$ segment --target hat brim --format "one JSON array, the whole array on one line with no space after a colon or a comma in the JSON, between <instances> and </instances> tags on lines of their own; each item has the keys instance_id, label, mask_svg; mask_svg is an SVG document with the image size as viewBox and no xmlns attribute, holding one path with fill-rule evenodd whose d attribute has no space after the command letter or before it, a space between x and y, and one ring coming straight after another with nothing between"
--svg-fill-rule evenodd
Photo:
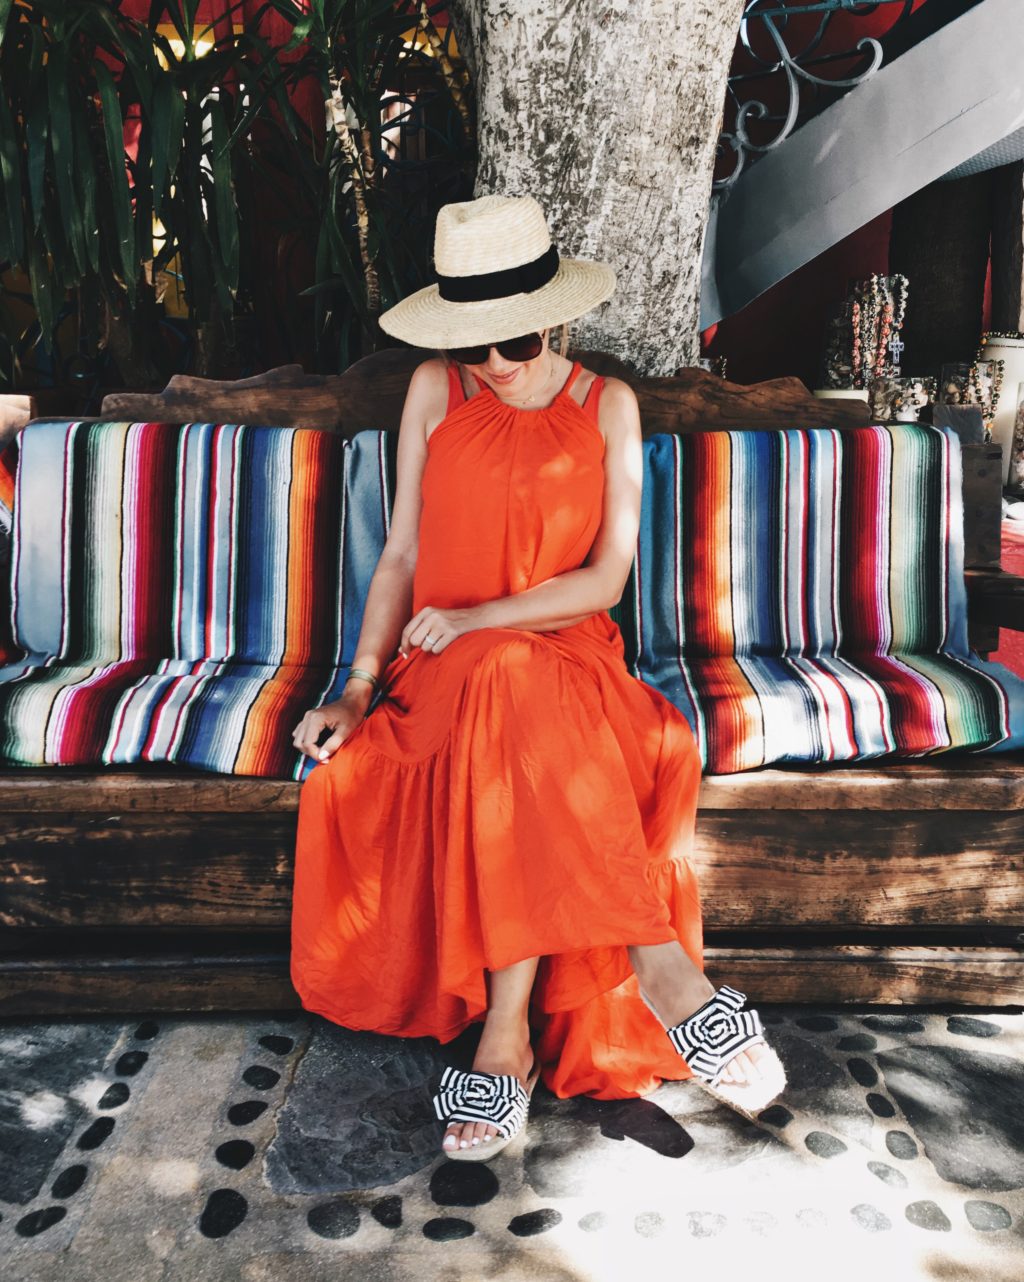
<instances>
[{"instance_id":1,"label":"hat brim","mask_svg":"<svg viewBox=\"0 0 1024 1282\"><path fill-rule=\"evenodd\" d=\"M437 348L468 346L485 342L495 342L576 319L609 298L616 288L616 274L609 265L585 260L561 259L555 276L538 290L498 298L469 302L451 302L441 298L437 284L424 287L381 314L379 324L385 332L414 346Z\"/></svg>"}]
</instances>

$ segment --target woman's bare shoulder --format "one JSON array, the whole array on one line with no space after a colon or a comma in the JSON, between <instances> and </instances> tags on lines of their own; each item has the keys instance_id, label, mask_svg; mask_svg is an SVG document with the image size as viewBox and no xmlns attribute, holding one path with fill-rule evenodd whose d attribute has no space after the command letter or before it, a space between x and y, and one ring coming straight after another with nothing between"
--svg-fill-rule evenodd
<instances>
[{"instance_id":1,"label":"woman's bare shoulder","mask_svg":"<svg viewBox=\"0 0 1024 1282\"><path fill-rule=\"evenodd\" d=\"M609 395L623 404L631 402L636 405L637 401L635 392L629 383L618 377L609 375L604 377L604 388L602 394L602 398Z\"/></svg>"},{"instance_id":2,"label":"woman's bare shoulder","mask_svg":"<svg viewBox=\"0 0 1024 1282\"><path fill-rule=\"evenodd\" d=\"M410 380L410 389L414 386L421 393L437 392L441 388L447 389L448 381L448 369L442 357L435 356L424 360L416 366Z\"/></svg>"},{"instance_id":3,"label":"woman's bare shoulder","mask_svg":"<svg viewBox=\"0 0 1024 1282\"><path fill-rule=\"evenodd\" d=\"M632 387L625 380L612 376L606 376L598 405L598 424L608 443L615 437L622 434L623 439L628 439L630 435L640 436L640 422L639 407L636 395Z\"/></svg>"},{"instance_id":4,"label":"woman's bare shoulder","mask_svg":"<svg viewBox=\"0 0 1024 1282\"><path fill-rule=\"evenodd\" d=\"M448 369L441 357L432 357L423 361L415 367L409 381L406 398L406 409L425 426L434 423L445 415L448 399Z\"/></svg>"}]
</instances>

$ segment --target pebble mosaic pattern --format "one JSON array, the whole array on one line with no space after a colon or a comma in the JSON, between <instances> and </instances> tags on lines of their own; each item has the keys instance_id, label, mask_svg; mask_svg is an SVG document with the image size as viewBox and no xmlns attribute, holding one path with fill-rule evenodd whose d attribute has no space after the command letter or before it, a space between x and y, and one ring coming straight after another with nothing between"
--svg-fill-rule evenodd
<instances>
[{"instance_id":1,"label":"pebble mosaic pattern","mask_svg":"<svg viewBox=\"0 0 1024 1282\"><path fill-rule=\"evenodd\" d=\"M124 1078L134 1078L144 1067L150 1054L139 1045L124 1052L107 1071L114 1075L115 1081L93 1078L89 1083L91 1096L102 1090L91 1106L108 1116L97 1117L86 1125L67 1147L70 1160L52 1171L51 1186L36 1199L42 1203L14 1220L13 1231L19 1238L33 1238L45 1233L66 1218L68 1211L68 1202L86 1185L90 1172L89 1162L74 1159L71 1154L93 1154L106 1142L114 1131L120 1114L131 1099L131 1088ZM6 1101L3 1131L5 1155L9 1163L21 1147L12 1133L10 1101ZM158 1026L150 1020L136 1026L131 1036L132 1043L147 1043L158 1033ZM92 1047L97 1045L97 1033L102 1040L105 1025L86 1025L80 1042ZM40 1128L33 1124L27 1103L31 1099L39 1100L39 1091L21 1099L20 1117L29 1119L29 1137ZM54 1082L46 1045L40 1047L39 1064L48 1083ZM55 1095L51 1100L51 1108L56 1102Z\"/></svg>"},{"instance_id":2,"label":"pebble mosaic pattern","mask_svg":"<svg viewBox=\"0 0 1024 1282\"><path fill-rule=\"evenodd\" d=\"M7 1173L0 1200L0 1251L12 1264L4 1279L34 1281L45 1253L92 1262L74 1277L107 1281L101 1254L117 1228L116 1212L96 1189L105 1178L136 1179L123 1150L158 1102L174 1117L194 1106L195 1118L178 1151L146 1153L162 1184L159 1198L140 1191L140 1216L160 1245L159 1270L138 1272L136 1282L184 1276L211 1251L239 1251L239 1259L285 1249L292 1260L337 1250L387 1252L396 1243L428 1271L408 1273L423 1282L434 1276L429 1244L465 1243L456 1249L524 1261L537 1252L588 1250L593 1276L601 1278L602 1245L628 1240L670 1253L734 1240L805 1241L899 1244L900 1258L963 1260L989 1282L1016 1282L1024 1273L1024 1018L1020 1014L830 1013L768 1008L762 1014L791 1080L785 1096L751 1124L684 1083L670 1083L642 1101L557 1100L537 1090L525 1143L489 1163L451 1162L437 1152L441 1131L428 1106L442 1063L471 1064L474 1030L447 1046L346 1032L304 1012L198 1019L158 1018L73 1025L8 1025L0 1030L0 1073L16 1063L15 1088L0 1103L0 1150ZM189 1057L217 1088L189 1090ZM166 1059L160 1090L148 1084ZM79 1052L73 1075L66 1070L70 1049Z\"/></svg>"}]
</instances>

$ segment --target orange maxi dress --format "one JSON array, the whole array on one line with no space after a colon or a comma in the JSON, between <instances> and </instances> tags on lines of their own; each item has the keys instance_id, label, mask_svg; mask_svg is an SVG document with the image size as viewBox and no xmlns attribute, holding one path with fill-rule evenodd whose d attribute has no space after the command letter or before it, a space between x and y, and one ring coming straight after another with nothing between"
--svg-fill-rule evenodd
<instances>
[{"instance_id":1,"label":"orange maxi dress","mask_svg":"<svg viewBox=\"0 0 1024 1282\"><path fill-rule=\"evenodd\" d=\"M648 1094L663 1080L691 1076L639 994L626 946L677 940L702 967L701 912L691 854L702 763L687 719L663 696L628 672L620 630L604 609L571 626L542 632L496 626L463 634L436 655L414 646L407 660L396 654L382 674L382 697L332 758L312 770L301 791L293 899L291 977L304 1008L347 1028L449 1041L487 1012L486 971L540 956L530 1021L546 1084L556 1095L625 1098ZM483 381L468 399L453 365L447 415L429 436L412 607L460 608L518 593L583 564L602 520L604 439L596 421L602 378L595 378L583 406L569 393L582 367L576 361L567 382L549 406L527 411L503 403Z\"/></svg>"}]
</instances>

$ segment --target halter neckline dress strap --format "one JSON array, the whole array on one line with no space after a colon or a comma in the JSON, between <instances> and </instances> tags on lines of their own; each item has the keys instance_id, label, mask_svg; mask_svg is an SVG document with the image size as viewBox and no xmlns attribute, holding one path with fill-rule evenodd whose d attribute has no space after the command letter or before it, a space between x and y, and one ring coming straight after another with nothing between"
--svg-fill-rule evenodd
<instances>
[{"instance_id":1,"label":"halter neckline dress strap","mask_svg":"<svg viewBox=\"0 0 1024 1282\"><path fill-rule=\"evenodd\" d=\"M582 363L574 359L571 371L563 386L548 405L532 411L528 407L508 406L515 410L522 410L528 413L538 413L552 409L561 398L566 397L572 399L569 394L583 370ZM453 363L448 368L449 382L449 395L447 413L450 413L462 403L468 400L457 364ZM604 377L596 374L582 403L576 402L596 423L598 415L597 410L601 390L604 384ZM482 391L494 391L491 387L474 373L473 376Z\"/></svg>"}]
</instances>

